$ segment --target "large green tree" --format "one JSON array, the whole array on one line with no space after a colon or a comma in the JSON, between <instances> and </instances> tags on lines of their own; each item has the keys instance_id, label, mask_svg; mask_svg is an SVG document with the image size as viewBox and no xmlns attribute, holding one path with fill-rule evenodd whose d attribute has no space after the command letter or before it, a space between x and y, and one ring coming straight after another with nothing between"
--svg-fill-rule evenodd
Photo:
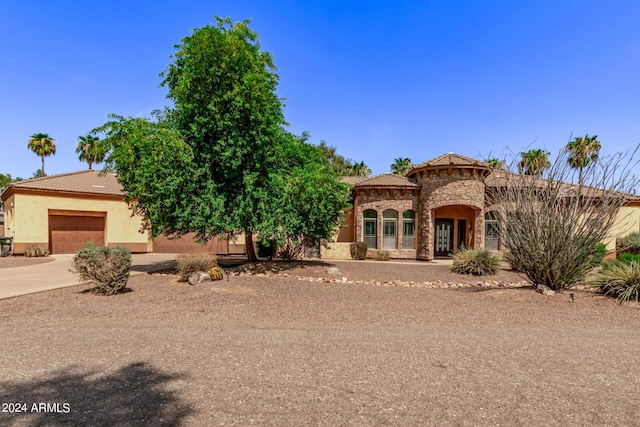
<instances>
[{"instance_id":1,"label":"large green tree","mask_svg":"<svg viewBox=\"0 0 640 427\"><path fill-rule=\"evenodd\" d=\"M569 154L567 161L571 167L579 170L579 183L582 183L583 179L583 169L585 168L598 159L598 155L601 148L600 142L597 138L597 135L589 136L588 134L583 137L576 137L573 141L569 142L565 148L565 152Z\"/></svg>"},{"instance_id":2,"label":"large green tree","mask_svg":"<svg viewBox=\"0 0 640 427\"><path fill-rule=\"evenodd\" d=\"M56 144L54 139L47 134L43 133L37 133L32 135L28 141L28 148L36 154L41 157L42 161L41 171L43 176L46 176L45 171L44 165L44 161L45 157L52 155L56 153Z\"/></svg>"},{"instance_id":3,"label":"large green tree","mask_svg":"<svg viewBox=\"0 0 640 427\"><path fill-rule=\"evenodd\" d=\"M317 146L320 150L320 154L326 164L333 170L340 175L345 176L367 176L371 174L371 170L366 165L364 161L358 162L354 162L350 159L343 156L337 153L337 147L328 145L323 139ZM303 138L309 138L309 133L303 133Z\"/></svg>"},{"instance_id":4,"label":"large green tree","mask_svg":"<svg viewBox=\"0 0 640 427\"><path fill-rule=\"evenodd\" d=\"M521 152L521 159L518 165L518 168L520 172L526 175L540 175L551 166L549 158L550 153L548 151L541 149L531 149L526 152Z\"/></svg>"},{"instance_id":5,"label":"large green tree","mask_svg":"<svg viewBox=\"0 0 640 427\"><path fill-rule=\"evenodd\" d=\"M113 116L111 121L94 132L105 132L104 142L112 151L106 165L114 166L135 210L144 216L153 234L182 234L193 231L201 241L217 235L245 231L248 259L255 259L252 235L280 241L301 237L316 240L330 236L329 231L340 225L342 210L348 206L348 189L323 162L319 150L286 131L282 103L276 92L278 79L271 55L261 50L256 33L249 29L248 21L233 23L228 19L217 18L217 24L196 29L177 46L173 61L163 73L162 85L168 88L168 97L174 105L157 116L157 120ZM308 209L324 214L313 217Z\"/></svg>"},{"instance_id":6,"label":"large green tree","mask_svg":"<svg viewBox=\"0 0 640 427\"><path fill-rule=\"evenodd\" d=\"M79 160L83 162L87 162L89 166L89 169L92 169L93 163L99 163L105 160L106 154L104 147L97 136L93 135L88 135L84 136L78 136L78 143L75 152L79 154Z\"/></svg>"}]
</instances>

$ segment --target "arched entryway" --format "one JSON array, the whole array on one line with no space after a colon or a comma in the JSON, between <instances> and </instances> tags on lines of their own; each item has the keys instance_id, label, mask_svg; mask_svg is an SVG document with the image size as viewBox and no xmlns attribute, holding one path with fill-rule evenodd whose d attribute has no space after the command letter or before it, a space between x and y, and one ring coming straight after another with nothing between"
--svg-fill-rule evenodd
<instances>
[{"instance_id":1,"label":"arched entryway","mask_svg":"<svg viewBox=\"0 0 640 427\"><path fill-rule=\"evenodd\" d=\"M476 212L478 210L472 207L463 205L450 205L437 208L433 210L434 226L434 233L433 240L434 256L439 257L445 257L450 255L457 250L463 247L471 248L474 247L474 235Z\"/></svg>"}]
</instances>

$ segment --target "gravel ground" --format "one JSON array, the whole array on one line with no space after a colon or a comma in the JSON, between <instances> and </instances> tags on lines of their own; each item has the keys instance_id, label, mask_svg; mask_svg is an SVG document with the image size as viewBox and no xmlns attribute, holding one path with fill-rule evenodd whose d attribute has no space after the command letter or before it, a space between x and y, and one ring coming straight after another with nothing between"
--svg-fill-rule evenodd
<instances>
[{"instance_id":1,"label":"gravel ground","mask_svg":"<svg viewBox=\"0 0 640 427\"><path fill-rule=\"evenodd\" d=\"M290 278L247 275L194 286L185 285L170 275L141 275L130 278L130 292L111 297L95 296L80 286L0 300L0 361L0 403L27 402L27 412L0 413L0 425L120 425L124 426L295 425L411 425L551 425L564 426L639 425L640 413L637 403L640 380L634 373L640 365L640 308L636 303L623 306L592 292L577 289L573 303L567 293L544 297L528 287L504 288L475 286L453 289L437 289L345 283L307 282ZM286 273L326 278L326 268L335 265L348 280L473 282L477 279L454 275L436 265L337 262L326 265L298 265L285 268ZM59 413L34 411L33 403L58 403ZM521 280L515 273L504 271L499 274Z\"/></svg>"},{"instance_id":2,"label":"gravel ground","mask_svg":"<svg viewBox=\"0 0 640 427\"><path fill-rule=\"evenodd\" d=\"M27 266L40 264L54 261L54 258L50 257L35 257L13 256L7 257L0 257L0 269L7 268Z\"/></svg>"}]
</instances>

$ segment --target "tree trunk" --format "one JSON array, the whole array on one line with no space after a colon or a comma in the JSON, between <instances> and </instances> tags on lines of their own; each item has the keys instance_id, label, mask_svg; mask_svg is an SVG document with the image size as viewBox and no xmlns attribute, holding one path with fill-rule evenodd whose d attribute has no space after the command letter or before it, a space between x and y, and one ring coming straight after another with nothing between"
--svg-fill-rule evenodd
<instances>
[{"instance_id":1,"label":"tree trunk","mask_svg":"<svg viewBox=\"0 0 640 427\"><path fill-rule=\"evenodd\" d=\"M45 176L44 167L44 155L42 155L42 166L41 168L42 176Z\"/></svg>"},{"instance_id":2,"label":"tree trunk","mask_svg":"<svg viewBox=\"0 0 640 427\"><path fill-rule=\"evenodd\" d=\"M246 250L248 261L253 262L254 262L258 260L256 254L253 242L253 236L251 231L245 230L245 242Z\"/></svg>"}]
</instances>

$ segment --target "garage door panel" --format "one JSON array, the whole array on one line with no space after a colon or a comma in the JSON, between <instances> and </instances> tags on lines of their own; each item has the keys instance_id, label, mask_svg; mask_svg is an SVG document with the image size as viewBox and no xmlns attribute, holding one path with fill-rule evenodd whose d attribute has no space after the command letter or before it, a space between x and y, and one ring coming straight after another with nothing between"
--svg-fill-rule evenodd
<instances>
[{"instance_id":1,"label":"garage door panel","mask_svg":"<svg viewBox=\"0 0 640 427\"><path fill-rule=\"evenodd\" d=\"M105 245L105 218L92 216L54 215L49 215L51 253L74 253L86 246L87 242L91 241L99 246Z\"/></svg>"}]
</instances>

